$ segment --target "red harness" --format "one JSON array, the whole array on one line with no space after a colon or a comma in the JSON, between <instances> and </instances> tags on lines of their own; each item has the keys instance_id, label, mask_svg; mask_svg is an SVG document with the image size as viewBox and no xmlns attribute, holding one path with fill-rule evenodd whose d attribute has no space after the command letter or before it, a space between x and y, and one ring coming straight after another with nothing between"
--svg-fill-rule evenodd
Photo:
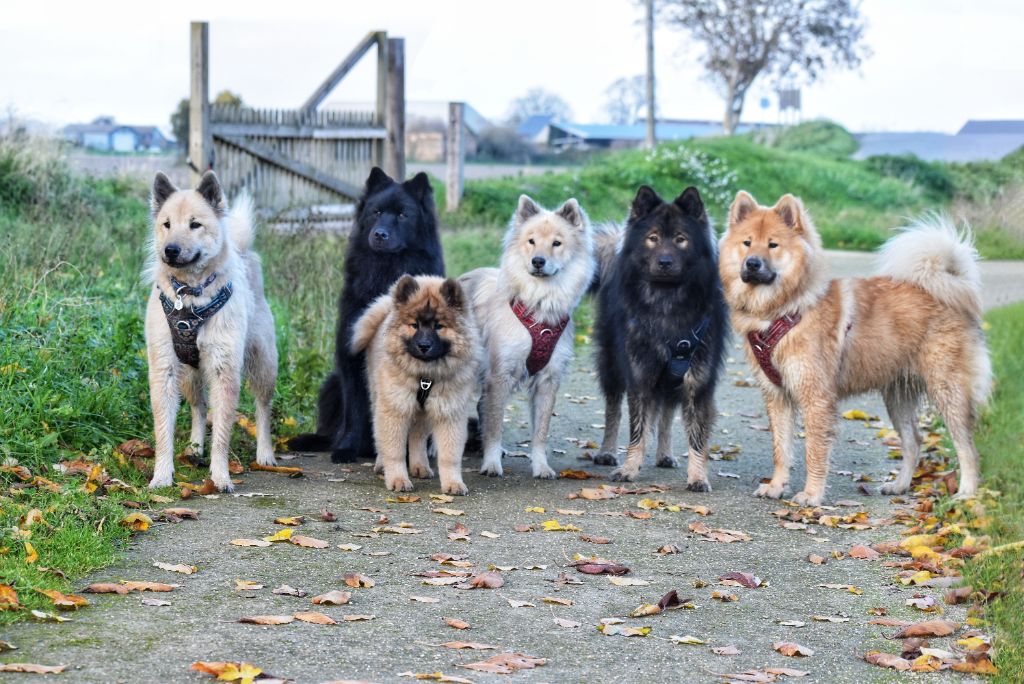
<instances>
[{"instance_id":1,"label":"red harness","mask_svg":"<svg viewBox=\"0 0 1024 684\"><path fill-rule=\"evenodd\" d=\"M525 304L520 300L513 300L509 303L513 312L530 334L532 341L531 350L526 362L527 368L530 375L534 375L547 365L562 334L570 320L569 316L565 317L555 325L543 324L535 320Z\"/></svg>"},{"instance_id":2,"label":"red harness","mask_svg":"<svg viewBox=\"0 0 1024 684\"><path fill-rule=\"evenodd\" d=\"M772 354L774 349L781 340L803 318L797 313L784 316L773 321L766 331L750 331L747 336L755 357L765 375L777 386L781 386L781 377L777 369L772 362Z\"/></svg>"}]
</instances>

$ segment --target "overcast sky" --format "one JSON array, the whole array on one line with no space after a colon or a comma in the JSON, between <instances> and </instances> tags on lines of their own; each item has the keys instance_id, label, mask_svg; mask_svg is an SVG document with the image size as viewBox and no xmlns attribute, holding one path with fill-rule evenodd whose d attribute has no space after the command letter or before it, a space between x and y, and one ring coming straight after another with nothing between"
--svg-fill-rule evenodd
<instances>
[{"instance_id":1,"label":"overcast sky","mask_svg":"<svg viewBox=\"0 0 1024 684\"><path fill-rule=\"evenodd\" d=\"M556 92L568 101L578 122L602 122L605 87L617 78L642 73L644 62L639 7L630 0L372 0L320 2L259 2L252 0L64 2L5 2L0 27L0 106L20 116L60 124L111 114L124 123L167 125L170 111L189 90L189 20L209 20L211 41L211 95L224 87L240 93L248 104L261 107L294 107L301 103L367 30L382 29L406 39L408 100L466 100L487 117L503 119L512 98L535 86ZM854 130L933 130L955 132L967 118L1024 118L1024 3L1017 0L864 0L862 7L868 22L867 41L874 53L857 72L827 72L822 82L804 90L804 117L829 117ZM717 92L702 78L697 45L688 46L683 33L660 27L656 35L659 110L664 117L720 119L722 108ZM374 60L371 54L329 99L339 101L372 101ZM754 85L743 118L776 121L775 109L761 110L758 100L771 93L770 83Z\"/></svg>"}]
</instances>

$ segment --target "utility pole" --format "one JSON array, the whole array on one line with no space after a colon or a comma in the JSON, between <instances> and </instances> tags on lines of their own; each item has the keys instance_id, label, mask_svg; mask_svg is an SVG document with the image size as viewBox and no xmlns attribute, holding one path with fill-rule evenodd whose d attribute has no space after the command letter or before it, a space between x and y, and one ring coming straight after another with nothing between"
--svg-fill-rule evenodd
<instances>
[{"instance_id":1,"label":"utility pole","mask_svg":"<svg viewBox=\"0 0 1024 684\"><path fill-rule=\"evenodd\" d=\"M656 114L655 99L654 52L654 0L645 0L646 15L645 20L646 46L646 60L647 64L646 75L646 107L647 111L646 126L646 148L652 148L656 145L655 118Z\"/></svg>"}]
</instances>

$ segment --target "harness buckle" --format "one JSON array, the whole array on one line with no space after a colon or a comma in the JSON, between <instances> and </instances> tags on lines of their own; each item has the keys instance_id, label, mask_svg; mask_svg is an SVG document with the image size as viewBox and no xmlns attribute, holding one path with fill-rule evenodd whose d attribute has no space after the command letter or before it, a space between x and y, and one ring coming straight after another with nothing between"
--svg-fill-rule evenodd
<instances>
[{"instance_id":1,"label":"harness buckle","mask_svg":"<svg viewBox=\"0 0 1024 684\"><path fill-rule=\"evenodd\" d=\"M427 391L431 389L432 385L432 380L426 379L420 379L420 389L423 391Z\"/></svg>"}]
</instances>

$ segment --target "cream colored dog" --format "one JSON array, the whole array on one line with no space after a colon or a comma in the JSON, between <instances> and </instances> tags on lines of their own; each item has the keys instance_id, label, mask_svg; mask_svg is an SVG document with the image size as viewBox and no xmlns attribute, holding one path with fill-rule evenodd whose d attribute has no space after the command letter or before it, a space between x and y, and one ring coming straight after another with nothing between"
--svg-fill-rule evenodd
<instances>
[{"instance_id":1,"label":"cream colored dog","mask_svg":"<svg viewBox=\"0 0 1024 684\"><path fill-rule=\"evenodd\" d=\"M213 172L206 172L195 190L178 190L162 172L157 174L152 188L153 250L147 273L154 285L148 302L145 325L151 401L154 418L156 461L150 488L172 485L174 466L174 430L181 393L192 407L191 444L198 453L203 452L208 396L212 411L211 478L219 490L230 491L232 487L228 466L228 452L243 372L255 396L258 464L275 464L271 431L271 400L276 382L277 356L273 316L264 297L261 266L258 256L250 250L253 236L250 201L242 199L228 213L222 188Z\"/></svg>"}]
</instances>

